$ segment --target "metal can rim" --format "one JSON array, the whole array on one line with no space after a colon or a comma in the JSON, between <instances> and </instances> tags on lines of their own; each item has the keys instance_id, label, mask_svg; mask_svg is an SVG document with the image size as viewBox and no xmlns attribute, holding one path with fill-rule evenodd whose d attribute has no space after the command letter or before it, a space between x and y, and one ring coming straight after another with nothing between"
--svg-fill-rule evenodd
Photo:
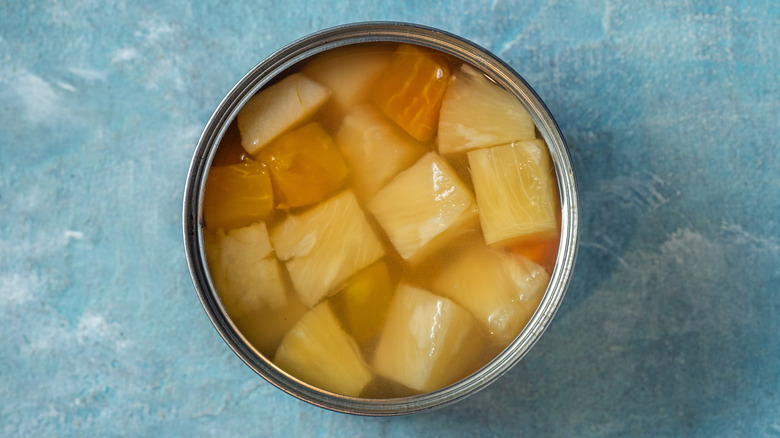
<instances>
[{"instance_id":1,"label":"metal can rim","mask_svg":"<svg viewBox=\"0 0 780 438\"><path fill-rule=\"evenodd\" d=\"M579 239L579 205L576 179L568 147L560 130L550 111L526 81L508 65L487 50L461 37L435 28L404 22L359 22L325 29L305 36L272 53L246 74L223 99L209 120L198 142L188 172L183 201L183 234L186 258L193 283L203 307L216 330L239 358L265 380L294 397L320 407L343 413L376 416L404 415L444 407L471 395L488 386L519 362L535 344L549 325L561 303L572 275ZM372 399L349 397L322 390L292 377L263 356L244 338L230 319L218 298L207 268L203 243L202 208L205 180L217 146L227 127L247 100L267 83L293 65L315 54L341 46L368 42L392 42L422 45L450 54L477 67L516 97L528 110L547 144L555 167L561 203L561 233L558 255L550 282L541 303L527 325L514 341L490 362L471 375L442 389L415 396L391 399Z\"/></svg>"}]
</instances>

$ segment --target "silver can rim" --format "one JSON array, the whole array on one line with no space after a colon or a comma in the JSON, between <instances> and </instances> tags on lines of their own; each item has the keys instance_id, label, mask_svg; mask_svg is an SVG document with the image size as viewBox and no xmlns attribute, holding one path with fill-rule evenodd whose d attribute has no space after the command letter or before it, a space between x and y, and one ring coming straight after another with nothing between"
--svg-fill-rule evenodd
<instances>
[{"instance_id":1,"label":"silver can rim","mask_svg":"<svg viewBox=\"0 0 780 438\"><path fill-rule=\"evenodd\" d=\"M245 75L223 99L209 120L198 142L188 171L183 200L183 234L186 258L195 289L203 307L218 333L239 358L266 381L292 396L316 406L343 413L373 416L387 416L411 414L448 406L485 388L507 372L525 356L544 333L561 304L572 275L578 246L579 232L579 206L577 184L569 149L559 128L550 111L526 81L508 65L487 50L459 36L432 27L402 22L359 22L330 28L310 34L291 43L268 56ZM228 316L217 295L207 267L203 242L202 209L205 182L216 148L230 123L247 100L271 80L295 64L318 53L341 46L370 42L388 42L417 44L445 52L477 67L516 97L526 107L547 144L556 170L561 204L561 233L558 255L551 279L542 301L527 325L514 341L490 362L471 375L442 389L415 396L390 399L370 399L345 396L322 390L292 377L258 352L243 336Z\"/></svg>"}]
</instances>

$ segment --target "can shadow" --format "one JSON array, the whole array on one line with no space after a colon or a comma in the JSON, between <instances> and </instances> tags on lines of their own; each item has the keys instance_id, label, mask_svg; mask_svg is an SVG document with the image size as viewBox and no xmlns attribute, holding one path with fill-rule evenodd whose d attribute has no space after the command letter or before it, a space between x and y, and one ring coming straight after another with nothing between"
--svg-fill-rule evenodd
<instances>
[{"instance_id":1,"label":"can shadow","mask_svg":"<svg viewBox=\"0 0 780 438\"><path fill-rule=\"evenodd\" d=\"M647 191L643 178L625 175L620 158L613 154L613 135L608 132L573 132L566 135L575 169L579 194L580 218L580 234L578 252L571 282L558 313L560 317L577 308L592 295L603 281L611 275L614 270L625 263L622 257L635 233L639 217L642 212L641 202L635 202L630 198L646 196L642 192Z\"/></svg>"}]
</instances>

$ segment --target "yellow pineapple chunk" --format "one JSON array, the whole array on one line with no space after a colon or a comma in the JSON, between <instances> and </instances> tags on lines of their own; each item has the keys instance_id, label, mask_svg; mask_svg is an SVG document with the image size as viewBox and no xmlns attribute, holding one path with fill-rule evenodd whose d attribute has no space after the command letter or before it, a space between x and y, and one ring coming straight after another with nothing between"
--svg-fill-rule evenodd
<instances>
[{"instance_id":1,"label":"yellow pineapple chunk","mask_svg":"<svg viewBox=\"0 0 780 438\"><path fill-rule=\"evenodd\" d=\"M344 288L330 299L330 303L334 311L343 322L348 332L361 344L369 341L379 334L384 324L386 314L393 295L394 289L387 265L384 261L380 260L359 272L348 280Z\"/></svg>"},{"instance_id":2,"label":"yellow pineapple chunk","mask_svg":"<svg viewBox=\"0 0 780 438\"><path fill-rule=\"evenodd\" d=\"M453 76L443 99L439 118L438 139L438 151L443 154L468 151L473 149L500 145L523 140L533 140L535 136L535 126L529 114L519 101L506 90L490 80L474 67L464 64Z\"/></svg>"},{"instance_id":3,"label":"yellow pineapple chunk","mask_svg":"<svg viewBox=\"0 0 780 438\"><path fill-rule=\"evenodd\" d=\"M242 147L251 154L255 154L269 142L291 127L305 120L326 102L331 93L329 89L299 73L288 76L279 82L260 91L251 98L247 102L238 114L238 125L241 135Z\"/></svg>"},{"instance_id":4,"label":"yellow pineapple chunk","mask_svg":"<svg viewBox=\"0 0 780 438\"><path fill-rule=\"evenodd\" d=\"M551 278L544 268L525 257L505 250L494 249L487 246L475 246L458 256L455 261L445 267L433 281L432 291L451 299L472 313L492 335L499 337L506 345L517 336L533 314Z\"/></svg>"},{"instance_id":5,"label":"yellow pineapple chunk","mask_svg":"<svg viewBox=\"0 0 780 438\"><path fill-rule=\"evenodd\" d=\"M368 208L387 234L396 249L403 258L413 264L418 262L434 251L447 243L463 231L475 224L478 216L477 205L469 188L462 183L448 163L440 156L434 152L429 152L408 169L400 173L378 192L368 204Z\"/></svg>"},{"instance_id":6,"label":"yellow pineapple chunk","mask_svg":"<svg viewBox=\"0 0 780 438\"><path fill-rule=\"evenodd\" d=\"M286 304L285 289L279 263L273 252L265 223L261 222L249 226L228 231L219 230L214 239L214 249L206 252L210 254L209 267L216 290L229 315L233 318L258 310L280 308Z\"/></svg>"},{"instance_id":7,"label":"yellow pineapple chunk","mask_svg":"<svg viewBox=\"0 0 780 438\"><path fill-rule=\"evenodd\" d=\"M432 391L452 383L474 371L475 361L481 350L482 343L477 323L470 313L449 299L440 297L423 289L403 284L398 288L388 313L387 320L373 359L373 367L378 374L420 391Z\"/></svg>"},{"instance_id":8,"label":"yellow pineapple chunk","mask_svg":"<svg viewBox=\"0 0 780 438\"><path fill-rule=\"evenodd\" d=\"M336 136L336 142L352 169L356 196L366 202L395 175L410 166L428 150L427 146L415 140L389 120L379 111L368 105L354 107L344 119Z\"/></svg>"},{"instance_id":9,"label":"yellow pineapple chunk","mask_svg":"<svg viewBox=\"0 0 780 438\"><path fill-rule=\"evenodd\" d=\"M308 63L303 70L304 74L332 90L332 95L319 114L325 119L324 124L328 126L337 127L342 118L350 108L366 100L373 85L378 77L391 61L389 53L382 51L367 51L360 45L351 45L330 50Z\"/></svg>"},{"instance_id":10,"label":"yellow pineapple chunk","mask_svg":"<svg viewBox=\"0 0 780 438\"><path fill-rule=\"evenodd\" d=\"M315 306L322 298L336 291L341 282L384 255L384 249L371 228L353 193L349 191L345 191L298 215L291 215L271 231L271 240L279 258L284 261L296 291L303 303L310 307Z\"/></svg>"},{"instance_id":11,"label":"yellow pineapple chunk","mask_svg":"<svg viewBox=\"0 0 780 438\"><path fill-rule=\"evenodd\" d=\"M284 336L273 360L275 364L288 373L301 380L328 391L353 397L358 396L373 376L370 370L361 357L357 344L342 328L326 302L324 302L311 310L299 320L297 324Z\"/></svg>"},{"instance_id":12,"label":"yellow pineapple chunk","mask_svg":"<svg viewBox=\"0 0 780 438\"><path fill-rule=\"evenodd\" d=\"M501 245L517 240L523 240L552 237L558 233L556 190L554 171L547 148L541 140L533 140L471 151L467 154L477 200L480 220L486 243Z\"/></svg>"}]
</instances>

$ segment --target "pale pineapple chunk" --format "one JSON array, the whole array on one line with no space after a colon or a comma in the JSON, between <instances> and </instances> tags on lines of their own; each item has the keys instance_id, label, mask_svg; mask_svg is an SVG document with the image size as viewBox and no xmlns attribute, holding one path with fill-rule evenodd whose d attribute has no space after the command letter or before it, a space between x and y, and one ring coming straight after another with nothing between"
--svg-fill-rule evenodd
<instances>
[{"instance_id":1,"label":"pale pineapple chunk","mask_svg":"<svg viewBox=\"0 0 780 438\"><path fill-rule=\"evenodd\" d=\"M327 303L321 303L301 318L298 322L284 337L274 357L274 363L289 374L310 384L331 392L354 397L359 395L368 382L373 378L371 371L361 357L357 344L342 328Z\"/></svg>"},{"instance_id":2,"label":"pale pineapple chunk","mask_svg":"<svg viewBox=\"0 0 780 438\"><path fill-rule=\"evenodd\" d=\"M388 313L387 320L373 359L373 367L378 374L420 391L432 391L452 383L474 371L475 361L481 350L482 343L476 321L469 312L450 300L413 286L402 284L398 288Z\"/></svg>"},{"instance_id":3,"label":"pale pineapple chunk","mask_svg":"<svg viewBox=\"0 0 780 438\"><path fill-rule=\"evenodd\" d=\"M259 222L247 227L225 231L221 230L216 234L214 250L208 250L210 261L209 266L214 284L222 302L231 317L238 317L254 311L280 308L286 304L285 289L279 263L273 252L265 223Z\"/></svg>"},{"instance_id":4,"label":"pale pineapple chunk","mask_svg":"<svg viewBox=\"0 0 780 438\"><path fill-rule=\"evenodd\" d=\"M241 136L241 144L248 153L254 154L275 138L291 127L305 120L327 101L331 93L329 89L299 73L288 76L277 83L259 92L251 98L238 113L238 125Z\"/></svg>"},{"instance_id":5,"label":"pale pineapple chunk","mask_svg":"<svg viewBox=\"0 0 780 438\"><path fill-rule=\"evenodd\" d=\"M428 147L416 141L372 106L362 105L351 110L344 119L336 136L336 142L353 170L355 193L362 200L366 202L394 176L401 171L409 167L427 151Z\"/></svg>"},{"instance_id":6,"label":"pale pineapple chunk","mask_svg":"<svg viewBox=\"0 0 780 438\"><path fill-rule=\"evenodd\" d=\"M330 50L307 64L303 70L304 74L332 90L333 94L321 114L326 120L325 125L336 126L350 108L366 100L375 81L390 62L390 54L382 51L366 52L363 47L353 45Z\"/></svg>"},{"instance_id":7,"label":"pale pineapple chunk","mask_svg":"<svg viewBox=\"0 0 780 438\"><path fill-rule=\"evenodd\" d=\"M478 216L477 205L469 188L459 180L455 172L445 160L435 152L429 152L408 169L400 173L378 192L368 204L368 208L387 234L396 249L403 258L413 264L418 262L476 223Z\"/></svg>"},{"instance_id":8,"label":"pale pineapple chunk","mask_svg":"<svg viewBox=\"0 0 780 438\"><path fill-rule=\"evenodd\" d=\"M278 257L284 261L296 291L304 304L312 308L328 294L336 292L336 287L353 274L377 260L384 255L384 249L371 228L353 193L349 191L345 191L300 214L288 216L282 224L272 230L271 238Z\"/></svg>"},{"instance_id":9,"label":"pale pineapple chunk","mask_svg":"<svg viewBox=\"0 0 780 438\"><path fill-rule=\"evenodd\" d=\"M539 139L472 151L467 154L477 200L480 220L486 243L500 245L514 241L535 238L553 237L558 233L556 187L553 168L548 151L543 142Z\"/></svg>"},{"instance_id":10,"label":"pale pineapple chunk","mask_svg":"<svg viewBox=\"0 0 780 438\"><path fill-rule=\"evenodd\" d=\"M471 312L491 334L500 338L505 346L517 336L533 314L551 278L544 268L524 256L507 251L494 249L487 246L475 246L458 256L455 261L445 267L433 281L432 291L451 299Z\"/></svg>"},{"instance_id":11,"label":"pale pineapple chunk","mask_svg":"<svg viewBox=\"0 0 780 438\"><path fill-rule=\"evenodd\" d=\"M490 80L474 67L464 64L453 76L449 87L443 98L439 120L438 137L438 151L443 154L468 151L473 149L499 145L525 140L533 140L535 136L535 127L532 119L520 102L506 90Z\"/></svg>"}]
</instances>

